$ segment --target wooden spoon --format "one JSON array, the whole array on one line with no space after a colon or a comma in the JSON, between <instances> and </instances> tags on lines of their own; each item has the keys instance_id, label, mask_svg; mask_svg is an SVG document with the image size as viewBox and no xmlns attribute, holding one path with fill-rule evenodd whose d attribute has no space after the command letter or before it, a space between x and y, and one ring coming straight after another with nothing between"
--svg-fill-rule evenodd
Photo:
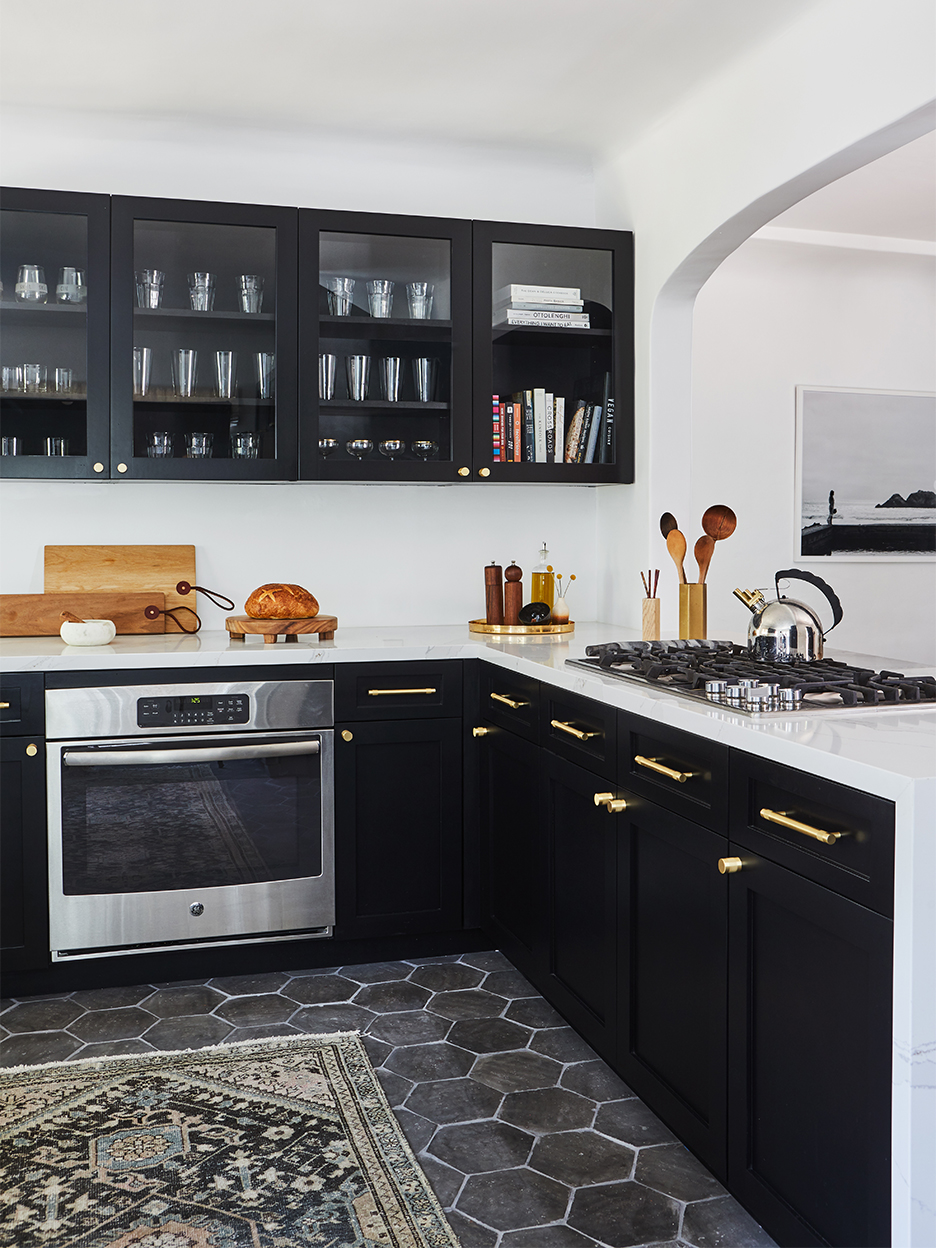
<instances>
[{"instance_id":1,"label":"wooden spoon","mask_svg":"<svg viewBox=\"0 0 936 1248\"><path fill-rule=\"evenodd\" d=\"M725 505L714 505L705 511L702 518L702 526L705 534L715 541L726 539L732 535L737 525L737 517L731 508Z\"/></svg>"},{"instance_id":2,"label":"wooden spoon","mask_svg":"<svg viewBox=\"0 0 936 1248\"><path fill-rule=\"evenodd\" d=\"M694 553L699 569L698 584L704 584L715 544L715 540L710 536L706 535L698 539L694 547Z\"/></svg>"},{"instance_id":3,"label":"wooden spoon","mask_svg":"<svg viewBox=\"0 0 936 1248\"><path fill-rule=\"evenodd\" d=\"M68 622L77 623L83 623L87 622L83 618L78 616L67 610L66 610L61 613L61 618Z\"/></svg>"},{"instance_id":4,"label":"wooden spoon","mask_svg":"<svg viewBox=\"0 0 936 1248\"><path fill-rule=\"evenodd\" d=\"M660 519L660 530L665 540L668 537L669 533L678 528L678 524L672 513L664 512Z\"/></svg>"},{"instance_id":5,"label":"wooden spoon","mask_svg":"<svg viewBox=\"0 0 936 1248\"><path fill-rule=\"evenodd\" d=\"M666 539L667 550L676 565L680 584L686 584L686 579L683 564L687 549L686 537L676 528L670 531Z\"/></svg>"}]
</instances>

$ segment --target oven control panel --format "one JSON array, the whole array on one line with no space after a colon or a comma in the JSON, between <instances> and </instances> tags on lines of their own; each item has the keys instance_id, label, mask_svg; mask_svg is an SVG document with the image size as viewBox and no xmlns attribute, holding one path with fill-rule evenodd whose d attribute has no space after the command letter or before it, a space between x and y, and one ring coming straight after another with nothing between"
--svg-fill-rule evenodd
<instances>
[{"instance_id":1,"label":"oven control panel","mask_svg":"<svg viewBox=\"0 0 936 1248\"><path fill-rule=\"evenodd\" d=\"M244 724L248 722L250 711L250 698L247 694L219 695L195 695L167 697L150 697L137 699L137 725L142 728L172 726Z\"/></svg>"}]
</instances>

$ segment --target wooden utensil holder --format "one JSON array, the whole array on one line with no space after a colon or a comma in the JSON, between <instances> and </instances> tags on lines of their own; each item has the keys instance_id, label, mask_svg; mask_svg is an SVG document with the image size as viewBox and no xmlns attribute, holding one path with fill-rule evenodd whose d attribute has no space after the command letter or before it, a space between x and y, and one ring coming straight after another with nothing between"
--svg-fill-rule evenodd
<instances>
[{"instance_id":1,"label":"wooden utensil holder","mask_svg":"<svg viewBox=\"0 0 936 1248\"><path fill-rule=\"evenodd\" d=\"M660 599L644 597L642 601L642 640L647 641L660 640Z\"/></svg>"},{"instance_id":2,"label":"wooden utensil holder","mask_svg":"<svg viewBox=\"0 0 936 1248\"><path fill-rule=\"evenodd\" d=\"M679 584L679 639L705 639L707 635L707 584Z\"/></svg>"}]
</instances>

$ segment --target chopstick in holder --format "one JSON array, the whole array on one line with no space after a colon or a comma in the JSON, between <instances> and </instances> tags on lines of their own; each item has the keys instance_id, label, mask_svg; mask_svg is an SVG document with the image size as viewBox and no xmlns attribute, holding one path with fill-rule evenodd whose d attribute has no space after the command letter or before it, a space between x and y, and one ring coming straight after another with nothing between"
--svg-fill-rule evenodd
<instances>
[{"instance_id":1,"label":"chopstick in holder","mask_svg":"<svg viewBox=\"0 0 936 1248\"><path fill-rule=\"evenodd\" d=\"M654 573L653 582L653 592L651 597L656 598L657 594L657 589L660 572L658 568Z\"/></svg>"},{"instance_id":2,"label":"chopstick in holder","mask_svg":"<svg viewBox=\"0 0 936 1248\"><path fill-rule=\"evenodd\" d=\"M647 579L641 570L640 575L641 578L647 599L651 597L649 585Z\"/></svg>"}]
</instances>

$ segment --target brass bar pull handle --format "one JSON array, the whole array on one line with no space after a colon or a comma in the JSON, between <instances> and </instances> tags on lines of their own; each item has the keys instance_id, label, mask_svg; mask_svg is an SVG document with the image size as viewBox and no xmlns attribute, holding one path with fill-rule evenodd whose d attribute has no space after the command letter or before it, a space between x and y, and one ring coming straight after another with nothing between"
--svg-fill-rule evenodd
<instances>
[{"instance_id":1,"label":"brass bar pull handle","mask_svg":"<svg viewBox=\"0 0 936 1248\"><path fill-rule=\"evenodd\" d=\"M432 686L425 688L405 688L383 689L368 689L368 696L377 696L398 694L429 695L435 694L438 690Z\"/></svg>"},{"instance_id":2,"label":"brass bar pull handle","mask_svg":"<svg viewBox=\"0 0 936 1248\"><path fill-rule=\"evenodd\" d=\"M550 721L551 726L565 732L579 740L584 741L602 735L597 732L585 732L565 722L554 719Z\"/></svg>"},{"instance_id":3,"label":"brass bar pull handle","mask_svg":"<svg viewBox=\"0 0 936 1248\"><path fill-rule=\"evenodd\" d=\"M616 798L613 793L607 792L605 793L595 793L593 799L596 806L604 806L609 813L618 813L626 809L627 803L625 799L621 798Z\"/></svg>"},{"instance_id":4,"label":"brass bar pull handle","mask_svg":"<svg viewBox=\"0 0 936 1248\"><path fill-rule=\"evenodd\" d=\"M506 705L513 709L518 709L528 705L528 702L517 701L505 695L494 692L490 692L490 698Z\"/></svg>"},{"instance_id":5,"label":"brass bar pull handle","mask_svg":"<svg viewBox=\"0 0 936 1248\"><path fill-rule=\"evenodd\" d=\"M735 857L727 857L718 859L718 869L721 874L730 874L735 873L741 870L743 866L743 862L741 858Z\"/></svg>"},{"instance_id":6,"label":"brass bar pull handle","mask_svg":"<svg viewBox=\"0 0 936 1248\"><path fill-rule=\"evenodd\" d=\"M635 755L634 762L638 765L652 770L682 784L700 773L694 772L684 772L668 767L656 758L650 758L640 755Z\"/></svg>"},{"instance_id":7,"label":"brass bar pull handle","mask_svg":"<svg viewBox=\"0 0 936 1248\"><path fill-rule=\"evenodd\" d=\"M824 831L790 817L786 812L776 812L764 807L759 812L760 816L767 821L801 833L828 845L834 845L844 833Z\"/></svg>"}]
</instances>

